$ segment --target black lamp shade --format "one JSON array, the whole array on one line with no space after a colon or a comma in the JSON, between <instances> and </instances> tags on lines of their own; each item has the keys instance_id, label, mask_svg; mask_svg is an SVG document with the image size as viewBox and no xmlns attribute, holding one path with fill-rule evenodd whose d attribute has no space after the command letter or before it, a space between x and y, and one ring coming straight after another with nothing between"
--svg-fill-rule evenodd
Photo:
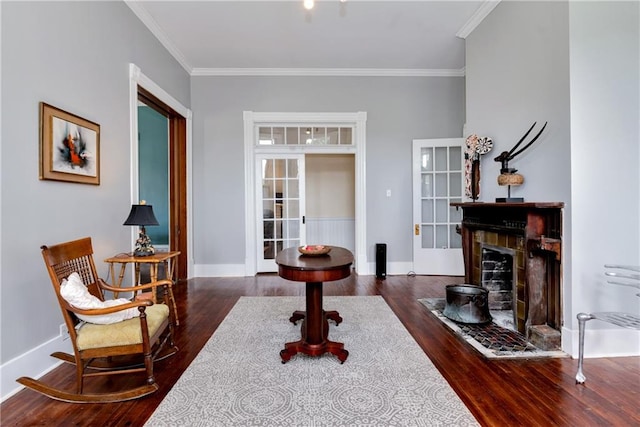
<instances>
[{"instance_id":1,"label":"black lamp shade","mask_svg":"<svg viewBox=\"0 0 640 427\"><path fill-rule=\"evenodd\" d=\"M131 225L144 226L153 225L157 226L159 224L154 214L152 209L152 205L148 205L132 205L131 210L128 217L122 225Z\"/></svg>"}]
</instances>

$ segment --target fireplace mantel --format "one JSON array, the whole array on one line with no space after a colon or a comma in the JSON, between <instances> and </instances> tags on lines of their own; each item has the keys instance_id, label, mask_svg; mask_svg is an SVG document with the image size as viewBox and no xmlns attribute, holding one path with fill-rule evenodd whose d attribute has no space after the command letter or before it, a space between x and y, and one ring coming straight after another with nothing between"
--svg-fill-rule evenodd
<instances>
[{"instance_id":1,"label":"fireplace mantel","mask_svg":"<svg viewBox=\"0 0 640 427\"><path fill-rule=\"evenodd\" d=\"M463 209L463 223L471 227L477 224L484 228L489 227L530 235L545 235L555 238L561 238L561 223L553 221L553 219L561 220L561 210L565 204L561 202L536 202L502 203L467 202L469 203L451 203L451 206ZM542 218L542 222L537 219Z\"/></svg>"},{"instance_id":2,"label":"fireplace mantel","mask_svg":"<svg viewBox=\"0 0 640 427\"><path fill-rule=\"evenodd\" d=\"M517 329L540 347L554 348L560 345L560 331L562 320L561 288L562 234L562 210L565 204L561 202L535 202L501 203L467 202L469 203L451 203L451 206L464 210L460 229L465 269L465 281L470 284L480 285L481 254L483 245L492 245L501 246L515 251L517 259L517 280L514 287L514 306Z\"/></svg>"},{"instance_id":3,"label":"fireplace mantel","mask_svg":"<svg viewBox=\"0 0 640 427\"><path fill-rule=\"evenodd\" d=\"M451 203L452 206L469 207L477 207L481 208L486 207L509 208L507 207L526 208L564 208L564 202L494 202L461 202L459 203Z\"/></svg>"}]
</instances>

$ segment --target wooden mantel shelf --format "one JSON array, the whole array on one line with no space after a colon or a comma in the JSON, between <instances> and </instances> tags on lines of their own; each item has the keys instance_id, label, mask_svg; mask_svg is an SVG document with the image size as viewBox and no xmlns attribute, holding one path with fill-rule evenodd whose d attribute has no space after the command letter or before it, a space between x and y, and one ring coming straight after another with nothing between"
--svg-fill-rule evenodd
<instances>
[{"instance_id":1,"label":"wooden mantel shelf","mask_svg":"<svg viewBox=\"0 0 640 427\"><path fill-rule=\"evenodd\" d=\"M542 236L561 240L562 226L561 213L565 202L527 202L505 203L477 202L454 202L449 205L463 210L462 229L485 229L491 231L512 233L524 235L529 239L538 239Z\"/></svg>"},{"instance_id":2,"label":"wooden mantel shelf","mask_svg":"<svg viewBox=\"0 0 640 427\"><path fill-rule=\"evenodd\" d=\"M454 203L456 202L449 204L452 206L458 208L458 207L465 208L502 208L500 207L509 208L519 208L536 209L559 208L564 208L564 202L529 202L507 203L483 202L464 202Z\"/></svg>"}]
</instances>

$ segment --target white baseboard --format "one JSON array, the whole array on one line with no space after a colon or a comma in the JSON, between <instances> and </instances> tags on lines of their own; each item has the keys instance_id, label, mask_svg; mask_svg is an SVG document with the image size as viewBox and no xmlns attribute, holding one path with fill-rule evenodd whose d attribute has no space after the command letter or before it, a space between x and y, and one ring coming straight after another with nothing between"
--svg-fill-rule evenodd
<instances>
[{"instance_id":1,"label":"white baseboard","mask_svg":"<svg viewBox=\"0 0 640 427\"><path fill-rule=\"evenodd\" d=\"M584 350L584 358L614 357L640 356L640 331L636 330L620 328L600 329L589 329L589 323L585 329ZM574 358L578 358L579 352L579 333L578 329L573 330L562 327L562 350Z\"/></svg>"},{"instance_id":2,"label":"white baseboard","mask_svg":"<svg viewBox=\"0 0 640 427\"><path fill-rule=\"evenodd\" d=\"M191 277L246 277L246 269L245 264L195 264L193 269L194 273Z\"/></svg>"},{"instance_id":3,"label":"white baseboard","mask_svg":"<svg viewBox=\"0 0 640 427\"><path fill-rule=\"evenodd\" d=\"M58 366L63 362L53 358L49 355L57 351L61 351L69 353L73 353L71 342L68 340L64 340L62 336L58 336L8 361L0 366L0 401L3 401L25 388L15 380L23 376L31 377L36 379L41 377Z\"/></svg>"},{"instance_id":4,"label":"white baseboard","mask_svg":"<svg viewBox=\"0 0 640 427\"><path fill-rule=\"evenodd\" d=\"M413 270L413 262L388 262L386 266L387 274L388 276L393 275L405 275ZM368 271L370 275L375 275L376 269L376 263L371 261L368 265Z\"/></svg>"},{"instance_id":5,"label":"white baseboard","mask_svg":"<svg viewBox=\"0 0 640 427\"><path fill-rule=\"evenodd\" d=\"M244 264L196 264L194 267L194 273L192 277L243 277L247 276ZM387 263L387 275L404 275L412 271L413 266L413 262L400 262L396 263ZM362 275L371 275L375 274L375 263L368 263L365 267L365 269L360 269L359 274Z\"/></svg>"}]
</instances>

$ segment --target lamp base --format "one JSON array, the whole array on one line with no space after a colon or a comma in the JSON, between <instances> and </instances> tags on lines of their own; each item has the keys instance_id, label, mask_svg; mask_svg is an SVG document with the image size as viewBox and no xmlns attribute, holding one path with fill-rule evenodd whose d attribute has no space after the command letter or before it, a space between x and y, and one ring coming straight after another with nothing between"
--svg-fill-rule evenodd
<instances>
[{"instance_id":1,"label":"lamp base","mask_svg":"<svg viewBox=\"0 0 640 427\"><path fill-rule=\"evenodd\" d=\"M142 257L154 255L155 251L153 250L149 250L145 251L141 250L134 250L133 255L137 257Z\"/></svg>"},{"instance_id":2,"label":"lamp base","mask_svg":"<svg viewBox=\"0 0 640 427\"><path fill-rule=\"evenodd\" d=\"M514 197L516 198L509 197L505 197L507 198L497 198L495 199L496 203L515 203L524 202L524 198L520 197Z\"/></svg>"}]
</instances>

